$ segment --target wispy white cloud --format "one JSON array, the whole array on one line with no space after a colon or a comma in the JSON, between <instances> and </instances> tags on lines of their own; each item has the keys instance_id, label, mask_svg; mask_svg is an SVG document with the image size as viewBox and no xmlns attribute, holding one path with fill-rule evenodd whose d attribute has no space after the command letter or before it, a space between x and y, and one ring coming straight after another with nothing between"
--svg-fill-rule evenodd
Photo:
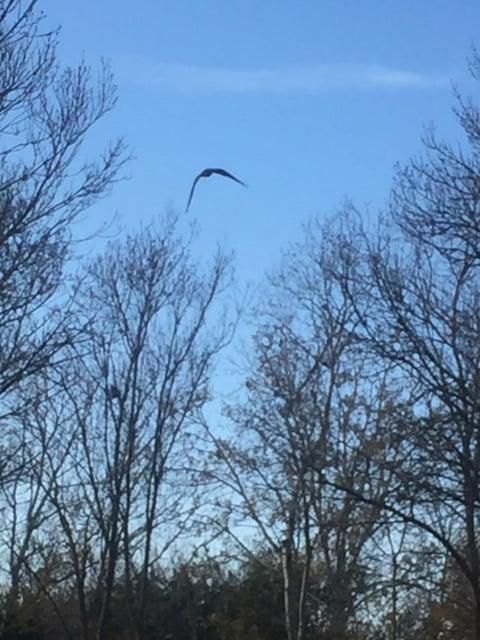
<instances>
[{"instance_id":1,"label":"wispy white cloud","mask_svg":"<svg viewBox=\"0 0 480 640\"><path fill-rule=\"evenodd\" d=\"M381 65L343 64L323 64L307 67L287 67L279 69L266 69L244 70L221 68L212 68L190 65L164 63L139 57L118 59L117 72L122 80L155 87L171 92L196 94L221 93L317 93L336 90L385 88L398 89L415 89L436 88L448 85L448 78L410 71L390 68Z\"/></svg>"}]
</instances>

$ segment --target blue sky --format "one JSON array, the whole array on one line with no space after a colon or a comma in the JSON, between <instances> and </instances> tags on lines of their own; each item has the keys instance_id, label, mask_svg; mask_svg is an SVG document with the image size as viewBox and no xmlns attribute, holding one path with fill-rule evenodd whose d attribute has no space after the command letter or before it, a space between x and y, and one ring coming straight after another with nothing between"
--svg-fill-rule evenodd
<instances>
[{"instance_id":1,"label":"blue sky","mask_svg":"<svg viewBox=\"0 0 480 640\"><path fill-rule=\"evenodd\" d=\"M480 2L471 0L301 0L295 3L284 0L110 0L79 2L40 0L50 23L62 25L60 56L66 62L75 62L83 55L94 66L102 56L110 60L119 84L119 107L97 129L98 140L119 134L125 136L136 158L129 168L130 180L117 186L112 196L96 206L91 216L104 221L117 210L125 227L131 228L172 206L183 211L193 177L205 166L222 166L250 184L247 190L231 182L213 178L200 184L189 214L201 223L197 250L208 257L218 242L235 251L240 280L257 280L277 259L281 248L300 235L300 223L312 215L331 216L346 196L375 210L386 197L395 161L402 162L419 150L423 126L432 120L448 139L459 137L451 111L452 102L450 80L455 79L470 92L476 90L467 77L465 61L480 26Z\"/></svg>"}]
</instances>

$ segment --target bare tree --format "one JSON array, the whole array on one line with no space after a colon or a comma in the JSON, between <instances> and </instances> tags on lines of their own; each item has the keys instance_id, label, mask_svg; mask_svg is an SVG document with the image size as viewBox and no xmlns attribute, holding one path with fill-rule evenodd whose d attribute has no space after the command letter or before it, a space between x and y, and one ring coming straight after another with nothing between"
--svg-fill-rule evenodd
<instances>
[{"instance_id":1,"label":"bare tree","mask_svg":"<svg viewBox=\"0 0 480 640\"><path fill-rule=\"evenodd\" d=\"M58 433L63 427L53 413L47 414L49 395L43 387L48 372L67 355L65 348L79 340L83 330L74 319L69 293L64 284L65 267L69 259L73 239L72 224L79 214L108 192L125 160L125 146L120 139L106 149L97 161L88 159L82 148L92 127L116 104L115 87L109 69L103 65L98 81L92 80L90 69L82 63L76 67L60 67L57 58L57 32L47 32L35 0L0 0L0 422L0 507L2 514L2 536L8 550L9 601L14 604L25 579L35 579L51 512L47 507L47 496L51 488L52 465L61 461L48 458L61 438Z\"/></svg>"},{"instance_id":2,"label":"bare tree","mask_svg":"<svg viewBox=\"0 0 480 640\"><path fill-rule=\"evenodd\" d=\"M331 638L345 638L360 599L368 589L369 575L363 560L367 543L378 527L382 512L379 504L390 488L390 473L376 462L392 454L394 445L387 438L391 394L384 378L372 375L366 355L355 339L355 311L349 299L343 295L331 274L336 248L330 250L328 242L318 244L311 230L307 230L305 241L296 246L285 256L283 266L273 277L261 313L257 315L261 325L254 338L255 354L246 383L247 393L244 401L229 408L227 414L237 427L238 435L235 440L220 438L208 427L214 447L210 468L206 470L205 479L220 482L220 494L215 498L225 517L219 519L218 526L223 527L245 547L242 527L253 525L257 536L275 552L283 568L285 625L287 638L300 640L308 635L307 604L317 593L316 608L321 614L321 629ZM369 494L372 505L361 504L335 487L335 483L346 484ZM319 585L313 585L312 567L322 567L322 597L318 599Z\"/></svg>"},{"instance_id":3,"label":"bare tree","mask_svg":"<svg viewBox=\"0 0 480 640\"><path fill-rule=\"evenodd\" d=\"M404 453L389 468L394 472L398 487L397 499L384 506L393 515L418 527L444 548L458 564L472 590L472 637L480 638L480 559L478 520L480 477L480 433L478 429L480 388L480 357L478 335L480 324L479 235L476 231L480 181L478 110L474 104L459 98L458 116L467 138L467 151L438 141L434 134L426 138L427 154L398 172L389 211L375 232L364 230L360 224L338 232L338 244L349 247L339 262L337 277L345 294L352 302L358 322L356 332L358 340L368 347L380 365L397 377L410 400L410 415L398 421L396 427L404 442ZM473 58L474 71L478 73L479 59ZM465 544L458 545L459 535Z\"/></svg>"},{"instance_id":4,"label":"bare tree","mask_svg":"<svg viewBox=\"0 0 480 640\"><path fill-rule=\"evenodd\" d=\"M110 146L98 162L87 161L81 147L91 127L115 105L115 87L108 69L103 67L98 83L92 82L90 71L83 63L75 68L60 68L56 56L56 34L43 31L36 1L5 0L0 3L0 324L0 415L8 414L12 408L6 405L9 394L19 383L52 363L63 347L74 339L77 333L71 324L62 279L72 237L71 224L79 214L107 192L124 160L124 144L119 141ZM58 308L59 294L63 295L63 312ZM7 473L7 460L3 460L0 472Z\"/></svg>"},{"instance_id":5,"label":"bare tree","mask_svg":"<svg viewBox=\"0 0 480 640\"><path fill-rule=\"evenodd\" d=\"M234 325L225 305L224 293L231 280L230 259L219 253L205 271L192 261L190 241L182 241L178 235L176 218L168 217L114 245L87 267L77 290L79 325L88 327L81 351L63 366L57 384L61 405L69 407L75 437L67 455L66 474L56 474L57 482L49 497L64 535L75 572L80 604L87 601L87 587L94 590L100 611L95 633L97 638L107 637L111 626L111 605L114 592L121 583L125 591L123 600L132 637L143 638L152 569L177 538L192 530L198 494L188 475L187 455L196 427L198 413L211 396L210 378L217 355L231 338ZM95 570L87 572L92 560ZM84 626L84 638L91 632Z\"/></svg>"}]
</instances>

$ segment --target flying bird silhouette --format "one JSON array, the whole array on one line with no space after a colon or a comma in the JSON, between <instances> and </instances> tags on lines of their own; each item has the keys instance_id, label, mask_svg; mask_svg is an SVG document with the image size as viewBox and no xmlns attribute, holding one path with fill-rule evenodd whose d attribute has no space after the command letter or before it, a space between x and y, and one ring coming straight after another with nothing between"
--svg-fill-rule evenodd
<instances>
[{"instance_id":1,"label":"flying bird silhouette","mask_svg":"<svg viewBox=\"0 0 480 640\"><path fill-rule=\"evenodd\" d=\"M188 201L186 211L188 211L193 197L196 186L198 182L201 178L205 178L210 177L213 173L230 179L246 187L247 185L243 182L230 173L225 170L221 168L205 168L201 173L197 175L193 182L190 192Z\"/></svg>"},{"instance_id":2,"label":"flying bird silhouette","mask_svg":"<svg viewBox=\"0 0 480 640\"><path fill-rule=\"evenodd\" d=\"M116 399L121 399L122 395L119 389L115 385L111 384L110 384L108 388L108 393L109 397L111 400Z\"/></svg>"}]
</instances>

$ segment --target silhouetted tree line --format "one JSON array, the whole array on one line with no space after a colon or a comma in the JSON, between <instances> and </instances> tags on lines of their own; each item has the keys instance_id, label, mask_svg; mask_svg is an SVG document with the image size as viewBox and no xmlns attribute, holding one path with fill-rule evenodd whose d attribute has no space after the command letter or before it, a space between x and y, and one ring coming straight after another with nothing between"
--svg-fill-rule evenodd
<instances>
[{"instance_id":1,"label":"silhouetted tree line","mask_svg":"<svg viewBox=\"0 0 480 640\"><path fill-rule=\"evenodd\" d=\"M0 0L0 637L11 640L76 639L195 640L359 640L480 639L480 111L473 100L455 95L461 143L453 146L427 131L423 155L397 169L388 206L373 220L347 203L330 222L312 221L267 278L255 309L252 344L244 364L244 389L213 419L205 407L216 397L212 374L239 321L232 301L233 259L220 251L205 265L193 259L192 238L180 234L177 216L171 214L111 244L100 255L73 265L74 220L110 190L127 158L123 141L114 142L94 161L85 156L84 142L93 127L115 105L115 86L107 66L95 81L86 65L65 68L57 63L56 32L46 32L36 1ZM470 72L479 79L480 58L473 52Z\"/></svg>"}]
</instances>

